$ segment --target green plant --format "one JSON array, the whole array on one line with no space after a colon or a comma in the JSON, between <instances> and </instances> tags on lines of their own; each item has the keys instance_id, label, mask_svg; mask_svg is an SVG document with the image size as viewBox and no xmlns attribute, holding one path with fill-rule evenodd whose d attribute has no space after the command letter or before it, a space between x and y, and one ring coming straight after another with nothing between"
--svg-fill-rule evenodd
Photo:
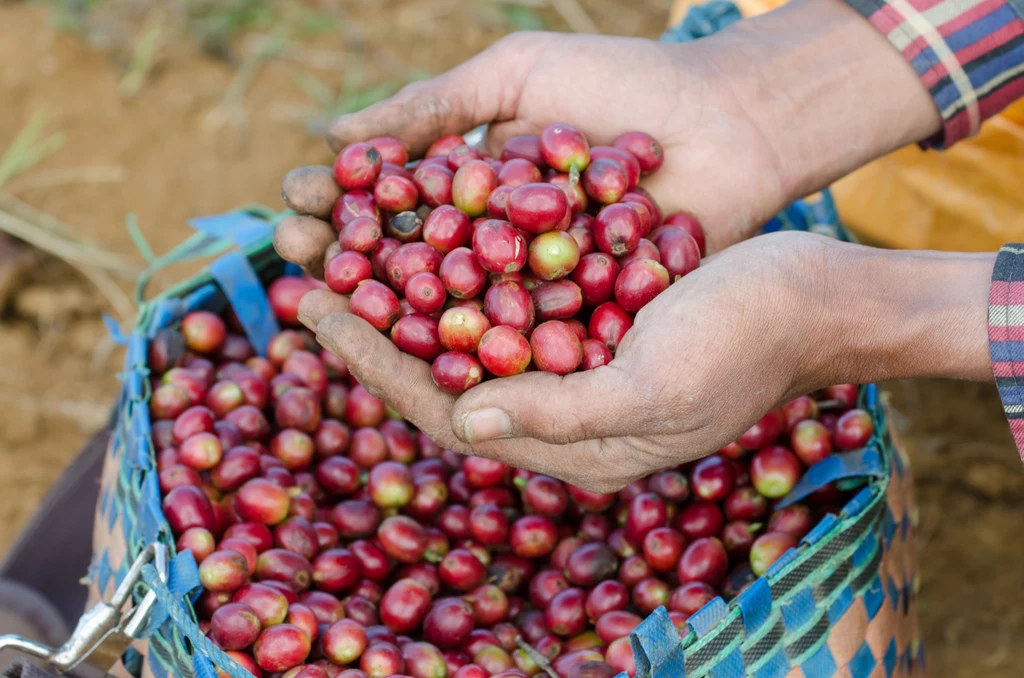
<instances>
[{"instance_id":1,"label":"green plant","mask_svg":"<svg viewBox=\"0 0 1024 678\"><path fill-rule=\"evenodd\" d=\"M226 51L227 43L242 31L254 29L265 29L272 25L276 17L272 4L266 0L183 0L189 19L189 30L207 50L220 53Z\"/></svg>"},{"instance_id":2,"label":"green plant","mask_svg":"<svg viewBox=\"0 0 1024 678\"><path fill-rule=\"evenodd\" d=\"M372 83L366 83L363 69L361 64L355 61L346 73L344 85L339 89L334 89L308 71L299 71L295 77L295 82L313 102L316 111L309 116L310 126L318 132L332 120L340 116L361 110L397 92L405 83L395 79ZM429 77L428 73L421 71L415 71L409 81L417 81Z\"/></svg>"},{"instance_id":3,"label":"green plant","mask_svg":"<svg viewBox=\"0 0 1024 678\"><path fill-rule=\"evenodd\" d=\"M54 217L38 210L4 191L0 190L0 230L58 258L77 270L96 286L122 318L130 318L134 313L134 306L110 274L131 276L138 273L139 267L119 255L106 251ZM0 156L0 189L17 176L23 175L63 146L67 138L60 132L45 134L46 116L37 112Z\"/></svg>"}]
</instances>

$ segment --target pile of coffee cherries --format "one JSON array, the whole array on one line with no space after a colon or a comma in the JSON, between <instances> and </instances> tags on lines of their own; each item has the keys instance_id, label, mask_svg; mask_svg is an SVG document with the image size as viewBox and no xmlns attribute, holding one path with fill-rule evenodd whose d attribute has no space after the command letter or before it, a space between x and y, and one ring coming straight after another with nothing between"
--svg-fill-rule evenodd
<instances>
[{"instance_id":1,"label":"pile of coffee cherries","mask_svg":"<svg viewBox=\"0 0 1024 678\"><path fill-rule=\"evenodd\" d=\"M662 166L664 152L657 141L643 132L626 132L607 146L591 147L583 133L566 124L551 124L537 136L514 137L506 143L498 160L468 145L460 135L436 139L422 160L412 166L406 145L391 136L348 145L336 157L334 177L343 192L331 214L340 238L325 259L325 281L332 291L351 296L351 311L391 337L400 349L429 362L438 387L458 394L481 382L486 376L507 377L532 369L562 374L608 364L637 312L674 281L698 267L705 248L703 228L692 216L680 212L666 218L638 180Z\"/></svg>"},{"instance_id":2,"label":"pile of coffee cherries","mask_svg":"<svg viewBox=\"0 0 1024 678\"><path fill-rule=\"evenodd\" d=\"M598 494L540 475L443 449L401 420L350 376L344 363L318 347L306 329L285 329L270 341L265 357L258 357L233 318L199 310L185 316L179 328L161 330L150 343L148 364L152 375L151 419L164 512L180 550L194 554L204 590L195 606L202 630L252 675L294 678L465 678L551 676L562 678L604 678L635 670L628 634L661 605L684 634L687 618L715 596L733 597L807 533L824 512L838 512L845 495L829 486L802 503L776 510L775 503L792 489L808 466L832 454L863 446L873 434L872 417L856 407L857 386L842 385L791 402L764 417L737 441L708 458L660 471L613 494ZM279 319L294 324L298 300L311 284L302 278L280 278L267 291Z\"/></svg>"}]
</instances>

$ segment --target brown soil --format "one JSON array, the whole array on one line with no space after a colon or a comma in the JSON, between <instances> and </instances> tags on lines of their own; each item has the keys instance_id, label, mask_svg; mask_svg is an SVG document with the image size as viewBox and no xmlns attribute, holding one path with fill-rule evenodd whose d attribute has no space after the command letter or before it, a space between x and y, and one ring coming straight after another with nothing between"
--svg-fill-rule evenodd
<instances>
[{"instance_id":1,"label":"brown soil","mask_svg":"<svg viewBox=\"0 0 1024 678\"><path fill-rule=\"evenodd\" d=\"M1024 660L1024 646L1018 641L1024 626L1024 610L1019 578L1024 557L1020 515L1024 502L1024 474L993 386L956 382L926 381L890 384L887 391L897 414L892 420L912 458L920 518L918 536L921 589L919 609L924 635L930 676L946 678L1019 677Z\"/></svg>"},{"instance_id":2,"label":"brown soil","mask_svg":"<svg viewBox=\"0 0 1024 678\"><path fill-rule=\"evenodd\" d=\"M187 39L170 41L137 97L125 100L118 92L123 63L77 38L54 31L47 11L37 6L0 5L0 145L3 149L38 110L49 114L49 128L67 134L65 147L33 170L29 178L53 177L49 170L103 166L123 167L122 182L94 183L95 171L75 171L71 182L33 188L26 179L8 187L22 199L118 253L139 258L124 226L126 213L135 212L141 228L158 254L188 236L187 219L257 201L279 208L279 178L293 166L329 160L323 143L306 129L310 101L294 80L300 65L289 59L275 59L261 68L235 109L217 109L238 68L200 54ZM1022 594L1013 574L1024 560L1019 511L1024 503L1024 477L992 387L932 382L893 385L891 392L915 467L921 513L922 613L932 677L1017 676L1024 659ZM37 256L0 311L0 550L7 547L50 484L92 431L100 427L117 392L121 354L107 339L99 314L112 311L101 295L70 267L47 256ZM361 69L369 82L404 81L418 71L439 72L476 52L510 29L493 3L435 0L346 3L342 28L307 39L302 45L339 65L314 72L333 89L345 84L343 70ZM670 0L589 0L580 3L604 32L655 37L663 27ZM157 288L196 270L184 265L158 277ZM550 28L566 29L560 17L541 13ZM228 110L217 126L210 112Z\"/></svg>"}]
</instances>

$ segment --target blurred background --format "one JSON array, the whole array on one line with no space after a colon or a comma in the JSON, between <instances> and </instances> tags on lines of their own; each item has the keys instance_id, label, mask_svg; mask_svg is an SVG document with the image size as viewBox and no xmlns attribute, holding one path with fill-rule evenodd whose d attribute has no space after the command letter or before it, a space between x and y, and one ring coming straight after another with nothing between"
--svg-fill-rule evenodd
<instances>
[{"instance_id":1,"label":"blurred background","mask_svg":"<svg viewBox=\"0 0 1024 678\"><path fill-rule=\"evenodd\" d=\"M0 553L4 553L45 492L90 435L104 426L118 390L121 351L106 333L103 313L129 328L134 311L133 281L145 265L148 249L162 254L189 234L186 219L256 202L280 209L279 180L292 167L332 160L321 136L328 120L386 97L407 82L444 71L511 31L530 29L605 33L657 38L681 7L670 0L348 0L341 2L258 0L64 0L23 3L0 0ZM1024 571L1024 476L993 386L943 382L906 382L886 385L895 425L912 457L918 489L922 622L932 677L1019 677L1024 660L1024 596L1019 573ZM986 224L968 216L958 220L921 214L929 194L944 194L942 180L977 181L977 148L964 147L935 173L935 155L911 149L843 183L838 190L842 216L870 241L916 215L920 223L902 240L880 242L892 246L996 248L1009 221L990 208ZM880 195L874 188L881 176L913 186L904 196ZM151 287L154 292L196 269L182 266L162 272ZM1024 140L1016 150L1002 150L1002 161L1024 163ZM1002 183L1011 187L1021 180L1012 172Z\"/></svg>"}]
</instances>

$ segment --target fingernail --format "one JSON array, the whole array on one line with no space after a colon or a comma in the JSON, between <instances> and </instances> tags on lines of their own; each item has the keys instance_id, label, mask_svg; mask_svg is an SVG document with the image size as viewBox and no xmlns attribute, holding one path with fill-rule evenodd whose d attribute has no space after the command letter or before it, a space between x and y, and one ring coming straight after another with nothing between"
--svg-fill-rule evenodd
<instances>
[{"instance_id":1,"label":"fingernail","mask_svg":"<svg viewBox=\"0 0 1024 678\"><path fill-rule=\"evenodd\" d=\"M464 431L466 442L473 443L483 442L511 435L512 426L510 418L505 412L497 408L488 408L471 412L466 416L464 424Z\"/></svg>"}]
</instances>

